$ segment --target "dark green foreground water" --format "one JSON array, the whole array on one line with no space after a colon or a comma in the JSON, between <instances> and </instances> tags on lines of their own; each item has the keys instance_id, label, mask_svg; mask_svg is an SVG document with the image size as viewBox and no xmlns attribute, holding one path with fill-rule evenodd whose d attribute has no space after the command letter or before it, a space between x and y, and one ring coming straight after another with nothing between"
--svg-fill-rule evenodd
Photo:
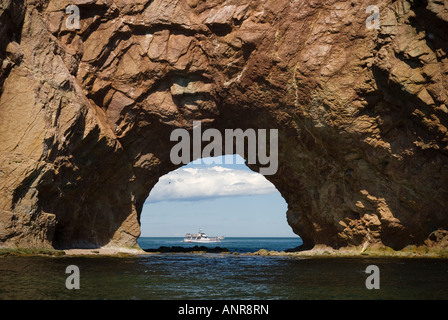
<instances>
[{"instance_id":1,"label":"dark green foreground water","mask_svg":"<svg viewBox=\"0 0 448 320\"><path fill-rule=\"evenodd\" d=\"M448 260L414 259L307 259L219 254L161 254L127 258L81 257L8 257L0 258L0 299L281 299L285 300L308 299L448 299ZM380 290L369 290L365 288L366 266L376 264L380 269ZM77 265L80 271L80 290L68 290L64 284L68 275L65 271L68 265Z\"/></svg>"}]
</instances>

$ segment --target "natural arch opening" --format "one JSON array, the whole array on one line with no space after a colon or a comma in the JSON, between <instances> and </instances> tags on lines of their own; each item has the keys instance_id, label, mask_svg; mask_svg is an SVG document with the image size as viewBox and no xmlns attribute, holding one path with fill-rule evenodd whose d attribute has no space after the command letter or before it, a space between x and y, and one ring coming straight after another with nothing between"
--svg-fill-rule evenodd
<instances>
[{"instance_id":1,"label":"natural arch opening","mask_svg":"<svg viewBox=\"0 0 448 320\"><path fill-rule=\"evenodd\" d=\"M48 6L30 3L13 9L9 4L6 10L26 23L5 28L15 34L17 42L8 35L0 45L6 68L1 74L0 121L0 244L8 246L70 248L74 247L133 246L140 233L140 214L149 192L160 177L178 167L169 161L171 131L181 128L190 130L193 121L202 121L222 133L227 129L279 129L279 172L269 177L288 202L288 223L308 246L319 244L333 247L385 245L398 250L408 245L445 244L448 222L446 99L438 49L444 47L441 37L428 26L443 23L435 18L442 6L428 8L419 1L399 11L395 5L384 6L384 17L400 17L400 26L393 24L379 31L365 30L365 16L359 14L360 6L347 3L346 16L358 17L351 23L333 17L334 10L303 1L285 2L220 3L201 2L193 7L184 1L173 2L172 6L160 6L160 1L150 1L144 6L116 6L97 19L91 17L107 8L90 3L80 4L82 30L66 30L64 7L54 1ZM334 29L351 36L352 41L341 41L337 33L323 34L321 21L331 21ZM413 73L429 81L414 84ZM415 38L416 31L427 31L427 38ZM401 44L418 40L422 43L404 48ZM420 61L409 66L409 56ZM316 35L307 47L310 33ZM397 26L402 32L391 31Z\"/></svg>"},{"instance_id":2,"label":"natural arch opening","mask_svg":"<svg viewBox=\"0 0 448 320\"><path fill-rule=\"evenodd\" d=\"M220 249L233 252L253 252L261 249L281 251L295 249L303 244L302 239L293 232L286 219L287 203L275 186L262 175L253 171L245 164L245 160L238 155L221 156L199 159L177 169L161 177L150 193L144 205L140 218L141 234L138 241L141 248L148 251L187 251L199 247L213 250ZM195 239L191 242L183 241L186 234L197 234L200 229L210 237L224 237L211 242Z\"/></svg>"}]
</instances>

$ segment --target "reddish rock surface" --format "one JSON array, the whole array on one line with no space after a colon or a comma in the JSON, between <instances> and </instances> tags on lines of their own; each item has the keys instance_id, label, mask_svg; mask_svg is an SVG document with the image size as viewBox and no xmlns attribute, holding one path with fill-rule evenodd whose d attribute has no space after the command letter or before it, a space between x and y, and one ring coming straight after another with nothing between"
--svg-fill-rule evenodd
<instances>
[{"instance_id":1,"label":"reddish rock surface","mask_svg":"<svg viewBox=\"0 0 448 320\"><path fill-rule=\"evenodd\" d=\"M368 1L250 0L176 0L30 1L4 0L0 12L0 244L8 246L71 248L135 245L140 232L139 217L144 202L158 178L177 167L170 162L170 133L177 128L191 129L193 121L202 121L204 128L279 129L279 171L269 178L288 202L287 221L308 246L322 244L334 247L384 245L399 249L411 244L446 245L448 225L448 58L448 8L440 1L377 1L381 26L379 30L366 28ZM67 28L66 7L73 2L80 10L80 30Z\"/></svg>"}]
</instances>

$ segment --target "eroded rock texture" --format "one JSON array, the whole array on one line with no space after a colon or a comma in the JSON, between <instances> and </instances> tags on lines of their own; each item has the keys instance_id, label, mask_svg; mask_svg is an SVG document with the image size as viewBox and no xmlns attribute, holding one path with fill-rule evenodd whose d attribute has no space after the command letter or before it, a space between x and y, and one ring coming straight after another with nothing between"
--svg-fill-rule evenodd
<instances>
[{"instance_id":1,"label":"eroded rock texture","mask_svg":"<svg viewBox=\"0 0 448 320\"><path fill-rule=\"evenodd\" d=\"M448 113L447 104L448 59L448 5L443 1L375 1L380 10L381 29L366 28L367 8L372 1L248 0L112 0L36 1L3 0L0 15L1 96L0 101L0 241L3 245L65 248L113 245L135 245L139 232L139 217L144 201L160 176L176 168L169 160L171 131L176 128L191 128L193 120L201 120L204 127L279 129L279 169L276 175L268 176L288 202L287 222L308 246L324 244L336 247L381 244L398 249L410 244L446 244L448 225ZM71 3L80 8L80 30L71 29L65 9Z\"/></svg>"}]
</instances>

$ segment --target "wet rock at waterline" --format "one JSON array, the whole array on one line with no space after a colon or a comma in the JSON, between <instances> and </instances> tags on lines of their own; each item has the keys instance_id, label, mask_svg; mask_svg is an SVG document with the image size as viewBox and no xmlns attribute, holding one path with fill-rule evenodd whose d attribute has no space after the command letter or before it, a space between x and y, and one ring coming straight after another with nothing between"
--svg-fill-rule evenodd
<instances>
[{"instance_id":1,"label":"wet rock at waterline","mask_svg":"<svg viewBox=\"0 0 448 320\"><path fill-rule=\"evenodd\" d=\"M448 176L447 39L448 15L446 7L438 1L377 1L381 26L377 29L366 26L368 3L362 0L321 2L300 0L236 1L209 0L168 1L74 1L79 11L79 23L66 11L69 1L28 2L13 0L4 3L0 9L0 235L1 246L56 248L92 248L104 246L135 246L140 233L139 220L144 201L160 177L178 167L170 161L170 134L177 128L192 130L192 121L200 121L204 129L278 129L278 171L268 177L288 203L287 222L308 248L318 244L334 247L385 245L397 249L410 245L445 246L448 227Z\"/></svg>"}]
</instances>

